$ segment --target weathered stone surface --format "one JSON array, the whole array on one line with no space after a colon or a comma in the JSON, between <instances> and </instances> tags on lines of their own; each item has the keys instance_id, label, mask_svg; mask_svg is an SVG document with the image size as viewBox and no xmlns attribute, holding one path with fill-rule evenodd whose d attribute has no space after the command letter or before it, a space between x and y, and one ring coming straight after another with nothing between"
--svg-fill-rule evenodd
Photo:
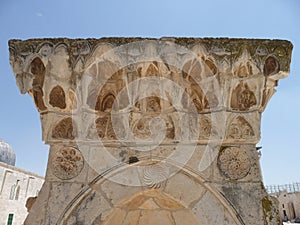
<instances>
[{"instance_id":1,"label":"weathered stone surface","mask_svg":"<svg viewBox=\"0 0 300 225\"><path fill-rule=\"evenodd\" d=\"M259 142L261 115L274 92L279 80L288 76L292 46L290 42L281 40L192 38L126 38L70 39L51 39L11 40L9 44L10 60L21 93L30 93L41 116L44 141L51 146L45 184L25 223L30 225L73 224L111 225L182 224L217 225L274 224L275 213L265 191L261 186L262 179L255 145Z\"/></svg>"},{"instance_id":2,"label":"weathered stone surface","mask_svg":"<svg viewBox=\"0 0 300 225\"><path fill-rule=\"evenodd\" d=\"M183 205L187 207L191 207L203 196L206 191L204 187L190 178L185 174L178 174L168 179L168 181L166 187L164 191L171 196L175 197L176 199L180 199ZM186 187L188 187L188 191L187 191Z\"/></svg>"},{"instance_id":3,"label":"weathered stone surface","mask_svg":"<svg viewBox=\"0 0 300 225\"><path fill-rule=\"evenodd\" d=\"M222 149L221 148L218 158L218 166L222 174L228 178L235 180L240 179L246 176L249 172L251 168L251 161L247 154L246 150L242 148L234 147L226 147Z\"/></svg>"},{"instance_id":4,"label":"weathered stone surface","mask_svg":"<svg viewBox=\"0 0 300 225\"><path fill-rule=\"evenodd\" d=\"M58 85L51 90L49 98L49 102L53 107L57 107L61 109L65 109L66 107L66 99L64 90Z\"/></svg>"},{"instance_id":5,"label":"weathered stone surface","mask_svg":"<svg viewBox=\"0 0 300 225\"><path fill-rule=\"evenodd\" d=\"M76 134L76 127L74 127L74 123L72 119L73 118L67 117L69 118L65 118L58 122L58 123L54 128L52 132L52 138L57 139L69 139L73 140L75 138Z\"/></svg>"},{"instance_id":6,"label":"weathered stone surface","mask_svg":"<svg viewBox=\"0 0 300 225\"><path fill-rule=\"evenodd\" d=\"M65 147L56 151L56 153L51 162L52 164L52 170L54 175L61 179L66 180L70 179L76 176L80 173L83 168L84 161L81 152L77 149L70 147Z\"/></svg>"}]
</instances>

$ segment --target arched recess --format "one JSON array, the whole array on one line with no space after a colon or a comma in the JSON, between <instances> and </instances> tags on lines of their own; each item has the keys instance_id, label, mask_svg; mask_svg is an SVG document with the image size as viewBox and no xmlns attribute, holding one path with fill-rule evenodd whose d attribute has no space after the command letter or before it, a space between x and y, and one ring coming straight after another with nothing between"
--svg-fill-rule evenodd
<instances>
[{"instance_id":1,"label":"arched recess","mask_svg":"<svg viewBox=\"0 0 300 225\"><path fill-rule=\"evenodd\" d=\"M102 112L111 111L112 107L113 109L114 100L115 102L115 97L112 93L108 93L104 98L103 96L103 99L100 109Z\"/></svg>"},{"instance_id":2,"label":"arched recess","mask_svg":"<svg viewBox=\"0 0 300 225\"><path fill-rule=\"evenodd\" d=\"M98 225L134 225L132 224L141 225L157 224L168 225L205 225L197 219L192 210L187 208L171 197L155 189L151 189L143 192L138 193L126 199L119 204L113 209L109 213L107 217L101 222L95 220L94 224L98 223Z\"/></svg>"},{"instance_id":3,"label":"arched recess","mask_svg":"<svg viewBox=\"0 0 300 225\"><path fill-rule=\"evenodd\" d=\"M228 200L212 186L206 182L203 178L188 168L181 168L173 163L165 162L163 163L165 167L171 168L170 171L174 171L174 167L179 170L171 176L155 189L146 185L136 186L123 185L113 181L109 178L117 177L124 178L132 166L149 164L150 160L140 161L130 166L122 164L109 169L105 172L94 179L89 185L85 186L67 206L60 216L57 225L87 224L96 225L119 225L114 222L114 218L119 218L125 223L126 219L133 215L140 218L139 222L143 213L146 217L153 215L151 209L161 213L160 217L166 220L166 223L159 223L165 225L171 224L200 225L245 225L241 218ZM180 223L180 213L185 214L184 218L187 218L197 223ZM168 223L168 216L171 216L173 223ZM137 225L145 225L149 223L137 223ZM174 213L177 210L179 214ZM173 219L178 217L177 221ZM151 163L154 163L152 158Z\"/></svg>"},{"instance_id":4,"label":"arched recess","mask_svg":"<svg viewBox=\"0 0 300 225\"><path fill-rule=\"evenodd\" d=\"M44 82L45 78L46 68L43 62L39 57L35 57L30 64L30 70L31 72L34 76L34 78L32 82L32 90L31 90L34 100L35 103L38 109L38 110L43 111L47 109L44 102L44 94L43 90Z\"/></svg>"}]
</instances>

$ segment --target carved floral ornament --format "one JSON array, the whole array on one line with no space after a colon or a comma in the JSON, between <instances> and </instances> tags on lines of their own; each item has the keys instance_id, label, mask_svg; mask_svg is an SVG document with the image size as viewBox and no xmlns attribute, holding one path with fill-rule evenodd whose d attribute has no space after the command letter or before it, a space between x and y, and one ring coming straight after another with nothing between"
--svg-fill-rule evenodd
<instances>
[{"instance_id":1,"label":"carved floral ornament","mask_svg":"<svg viewBox=\"0 0 300 225\"><path fill-rule=\"evenodd\" d=\"M236 180L244 178L249 172L252 166L251 165L251 161L248 155L247 156L247 151L242 147L226 147L222 149L221 148L218 158L217 164L220 171L225 177L230 179L232 180Z\"/></svg>"},{"instance_id":2,"label":"carved floral ornament","mask_svg":"<svg viewBox=\"0 0 300 225\"><path fill-rule=\"evenodd\" d=\"M71 147L65 147L58 149L53 157L51 162L53 174L57 177L63 180L66 180L71 179L79 175L79 174L83 168L84 165L84 161L83 157L81 153L78 149Z\"/></svg>"}]
</instances>

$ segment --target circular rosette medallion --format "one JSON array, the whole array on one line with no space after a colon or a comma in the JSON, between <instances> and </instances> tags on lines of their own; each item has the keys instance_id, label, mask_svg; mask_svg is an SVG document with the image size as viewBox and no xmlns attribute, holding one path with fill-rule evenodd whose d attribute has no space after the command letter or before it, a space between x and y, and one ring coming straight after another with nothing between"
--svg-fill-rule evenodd
<instances>
[{"instance_id":1,"label":"circular rosette medallion","mask_svg":"<svg viewBox=\"0 0 300 225\"><path fill-rule=\"evenodd\" d=\"M83 168L84 162L83 157L80 151L79 150L72 147L63 147L57 151L52 159L52 166L53 174L57 177L61 179L66 180L73 178L79 175L79 174Z\"/></svg>"},{"instance_id":2,"label":"circular rosette medallion","mask_svg":"<svg viewBox=\"0 0 300 225\"><path fill-rule=\"evenodd\" d=\"M233 180L237 180L242 178L246 176L249 172L251 168L251 165L250 160L247 154L246 150L238 147L226 147L220 151L218 159L218 167L221 172L224 176Z\"/></svg>"}]
</instances>

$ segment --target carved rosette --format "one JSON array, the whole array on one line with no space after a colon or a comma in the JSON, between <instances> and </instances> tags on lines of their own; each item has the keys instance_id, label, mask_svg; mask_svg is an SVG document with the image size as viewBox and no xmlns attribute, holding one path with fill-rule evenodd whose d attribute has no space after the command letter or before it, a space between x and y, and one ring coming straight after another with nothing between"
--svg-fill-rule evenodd
<instances>
[{"instance_id":1,"label":"carved rosette","mask_svg":"<svg viewBox=\"0 0 300 225\"><path fill-rule=\"evenodd\" d=\"M80 151L79 150L72 147L63 147L57 151L52 159L52 170L54 175L59 178L63 180L68 180L73 178L79 175L83 168L84 164L84 160L82 155Z\"/></svg>"},{"instance_id":2,"label":"carved rosette","mask_svg":"<svg viewBox=\"0 0 300 225\"><path fill-rule=\"evenodd\" d=\"M244 178L249 172L251 168L251 163L250 158L249 158L245 149L237 147L226 147L220 151L217 162L219 170L220 170L221 174L228 178L232 180L236 180Z\"/></svg>"}]
</instances>

